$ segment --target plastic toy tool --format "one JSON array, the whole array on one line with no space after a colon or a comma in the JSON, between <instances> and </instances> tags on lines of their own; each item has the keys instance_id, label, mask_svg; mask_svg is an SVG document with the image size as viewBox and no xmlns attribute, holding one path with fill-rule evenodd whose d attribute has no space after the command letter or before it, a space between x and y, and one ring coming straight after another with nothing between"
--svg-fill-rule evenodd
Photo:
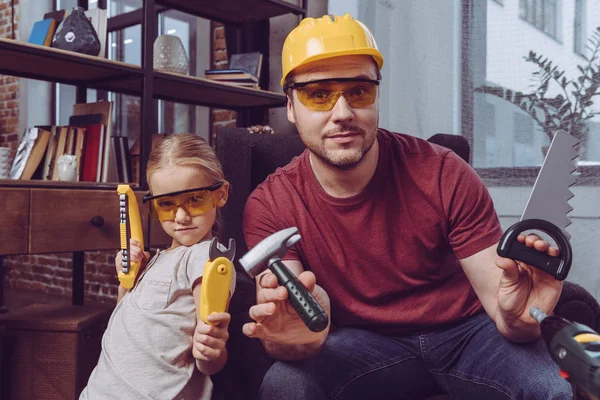
<instances>
[{"instance_id":1,"label":"plastic toy tool","mask_svg":"<svg viewBox=\"0 0 600 400\"><path fill-rule=\"evenodd\" d=\"M209 254L209 259L206 263L204 269L201 286L201 295L198 314L198 318L209 325L208 316L212 314L226 311L229 298L229 293L233 271L233 266L232 261L235 255L235 243L234 239L230 239L228 249L219 243L217 238L213 238L210 245Z\"/></svg>"},{"instance_id":2,"label":"plastic toy tool","mask_svg":"<svg viewBox=\"0 0 600 400\"><path fill-rule=\"evenodd\" d=\"M329 323L328 315L307 289L280 259L286 254L287 250L301 239L297 227L291 227L274 233L261 241L239 260L246 273L253 279L268 268L277 277L279 284L287 289L290 303L308 328L314 332L319 332L325 329Z\"/></svg>"},{"instance_id":3,"label":"plastic toy tool","mask_svg":"<svg viewBox=\"0 0 600 400\"><path fill-rule=\"evenodd\" d=\"M137 200L134 192L129 185L118 185L117 190L119 197L119 208L120 244L122 252L122 271L118 274L118 278L122 287L129 289L133 287L140 268L140 263L130 261L130 238L136 239L140 244L142 249L144 249L144 244L142 227Z\"/></svg>"},{"instance_id":4,"label":"plastic toy tool","mask_svg":"<svg viewBox=\"0 0 600 400\"><path fill-rule=\"evenodd\" d=\"M568 275L572 261L572 249L569 241L570 236L565 228L571 223L567 215L572 209L567 201L574 196L569 187L575 183L575 178L572 174L576 168L572 161L578 156L574 148L579 142L577 139L563 131L559 130L555 134L536 180L534 186L520 220L508 229L501 238L497 250L498 255L527 263L548 273L558 280L564 280ZM546 233L555 240L561 255L554 257L531 248L516 240L518 235L527 230L538 230Z\"/></svg>"}]
</instances>

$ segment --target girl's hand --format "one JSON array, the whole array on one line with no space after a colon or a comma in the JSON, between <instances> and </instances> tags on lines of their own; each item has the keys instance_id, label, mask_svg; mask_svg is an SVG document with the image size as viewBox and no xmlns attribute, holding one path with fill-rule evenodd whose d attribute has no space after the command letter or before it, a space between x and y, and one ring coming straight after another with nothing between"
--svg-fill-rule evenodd
<instances>
[{"instance_id":1,"label":"girl's hand","mask_svg":"<svg viewBox=\"0 0 600 400\"><path fill-rule=\"evenodd\" d=\"M130 240L130 262L140 262L140 268L138 274L142 272L146 265L150 257L149 252L142 251L140 242L132 238ZM122 271L122 251L118 251L115 258L115 263L117 275Z\"/></svg>"},{"instance_id":2,"label":"girl's hand","mask_svg":"<svg viewBox=\"0 0 600 400\"><path fill-rule=\"evenodd\" d=\"M208 320L215 325L205 324L202 320L198 320L193 339L193 357L199 361L211 361L221 359L226 354L226 343L229 337L228 328L231 318L229 313L224 312L213 314L208 316Z\"/></svg>"}]
</instances>

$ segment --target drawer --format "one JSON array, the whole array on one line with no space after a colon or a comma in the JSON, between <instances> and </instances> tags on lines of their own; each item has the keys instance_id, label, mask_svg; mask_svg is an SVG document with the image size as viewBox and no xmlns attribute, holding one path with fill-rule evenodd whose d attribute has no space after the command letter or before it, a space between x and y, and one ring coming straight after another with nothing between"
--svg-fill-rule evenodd
<instances>
[{"instance_id":1,"label":"drawer","mask_svg":"<svg viewBox=\"0 0 600 400\"><path fill-rule=\"evenodd\" d=\"M119 238L119 201L116 191L83 190L31 189L30 240L29 252L33 254L42 253L53 253L79 251L108 250L115 250L120 247ZM170 239L162 230L159 223L153 221L151 234L153 241L152 245L157 246L170 243ZM147 238L147 214L143 205L140 210L144 232ZM143 194L140 193L136 196L140 205Z\"/></svg>"},{"instance_id":2,"label":"drawer","mask_svg":"<svg viewBox=\"0 0 600 400\"><path fill-rule=\"evenodd\" d=\"M23 254L27 252L29 211L29 189L0 188L0 255L17 254Z\"/></svg>"}]
</instances>

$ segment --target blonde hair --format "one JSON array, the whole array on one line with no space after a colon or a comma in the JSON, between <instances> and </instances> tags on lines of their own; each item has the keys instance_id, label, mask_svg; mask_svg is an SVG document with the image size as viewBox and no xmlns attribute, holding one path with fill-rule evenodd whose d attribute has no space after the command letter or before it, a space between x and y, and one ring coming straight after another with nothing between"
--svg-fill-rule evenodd
<instances>
[{"instance_id":1,"label":"blonde hair","mask_svg":"<svg viewBox=\"0 0 600 400\"><path fill-rule=\"evenodd\" d=\"M146 176L148 183L152 174L161 169L168 166L193 166L197 167L210 177L215 183L222 182L227 183L221 165L213 148L201 137L191 133L182 133L180 134L164 134L158 135L157 142L150 154L146 170Z\"/></svg>"},{"instance_id":2,"label":"blonde hair","mask_svg":"<svg viewBox=\"0 0 600 400\"><path fill-rule=\"evenodd\" d=\"M162 168L169 166L195 166L210 177L216 183L221 182L229 184L225 179L221 165L214 150L203 138L191 133L182 133L178 134L164 134L158 135L156 144L151 151L147 165L146 174L147 181L149 184L151 175ZM217 208L216 218L212 228L213 234L218 235L222 228L222 220L220 208Z\"/></svg>"}]
</instances>

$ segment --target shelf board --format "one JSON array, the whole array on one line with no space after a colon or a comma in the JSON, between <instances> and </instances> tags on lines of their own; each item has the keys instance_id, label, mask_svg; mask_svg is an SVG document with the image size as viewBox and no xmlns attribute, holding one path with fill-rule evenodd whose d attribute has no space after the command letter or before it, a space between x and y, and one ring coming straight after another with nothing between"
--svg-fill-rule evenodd
<instances>
[{"instance_id":1,"label":"shelf board","mask_svg":"<svg viewBox=\"0 0 600 400\"><path fill-rule=\"evenodd\" d=\"M75 85L85 85L90 88L141 96L143 72L141 68L134 65L52 48L30 44L9 39L0 39L0 74L29 78ZM154 71L153 89L155 98L181 103L185 103L217 108L240 109L248 107L285 107L285 98L283 94L225 84L201 78L160 71Z\"/></svg>"},{"instance_id":2,"label":"shelf board","mask_svg":"<svg viewBox=\"0 0 600 400\"><path fill-rule=\"evenodd\" d=\"M286 103L285 94L272 92L251 88L241 87L226 83L216 82L212 80L173 73L154 71L154 82L153 82L155 97L164 100L199 105L209 107L233 109L240 109L248 107L283 107Z\"/></svg>"},{"instance_id":3,"label":"shelf board","mask_svg":"<svg viewBox=\"0 0 600 400\"><path fill-rule=\"evenodd\" d=\"M238 0L156 0L156 4L208 19L223 22L239 23L264 20L273 17L291 13L299 15L304 13L304 9L296 5L283 0L247 0L243 2Z\"/></svg>"},{"instance_id":4,"label":"shelf board","mask_svg":"<svg viewBox=\"0 0 600 400\"><path fill-rule=\"evenodd\" d=\"M104 58L86 55L9 39L0 39L0 74L57 82L73 85L86 85L91 88L131 94L137 94L141 93L142 71L140 67L130 64L109 60Z\"/></svg>"},{"instance_id":5,"label":"shelf board","mask_svg":"<svg viewBox=\"0 0 600 400\"><path fill-rule=\"evenodd\" d=\"M116 191L117 187L119 183L87 182L68 182L49 180L32 180L10 179L0 179L0 188L29 188L52 189L59 189L106 190L111 190ZM136 191L142 190L136 184L130 183L129 185Z\"/></svg>"}]
</instances>

